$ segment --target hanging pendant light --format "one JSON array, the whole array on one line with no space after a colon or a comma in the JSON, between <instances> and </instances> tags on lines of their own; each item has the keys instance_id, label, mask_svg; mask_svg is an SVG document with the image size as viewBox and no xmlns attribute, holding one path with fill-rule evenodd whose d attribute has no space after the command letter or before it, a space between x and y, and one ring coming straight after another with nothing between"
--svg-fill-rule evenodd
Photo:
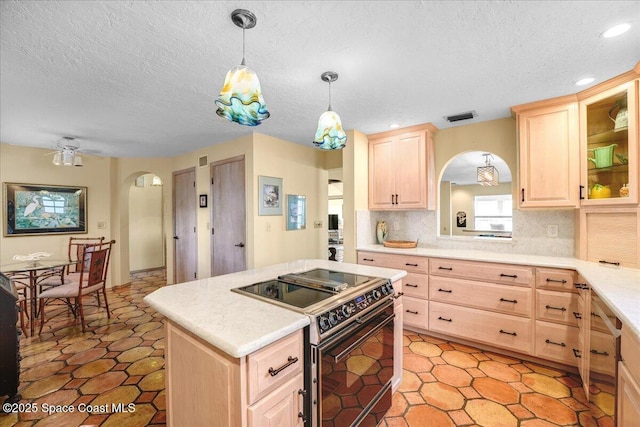
<instances>
[{"instance_id":1,"label":"hanging pendant light","mask_svg":"<svg viewBox=\"0 0 640 427\"><path fill-rule=\"evenodd\" d=\"M230 16L234 24L243 29L243 55L241 64L229 70L219 96L215 102L218 108L216 112L219 116L242 125L256 126L270 116L261 92L259 80L255 72L245 65L245 30L256 26L256 17L252 12L242 9L235 9Z\"/></svg>"},{"instance_id":2,"label":"hanging pendant light","mask_svg":"<svg viewBox=\"0 0 640 427\"><path fill-rule=\"evenodd\" d=\"M493 166L490 163L489 157L493 157L492 155L487 153L482 155L485 157L485 166L477 167L477 181L480 185L485 186L495 186L499 185L499 173L497 169Z\"/></svg>"},{"instance_id":3,"label":"hanging pendant light","mask_svg":"<svg viewBox=\"0 0 640 427\"><path fill-rule=\"evenodd\" d=\"M318 125L313 143L320 149L330 150L341 149L345 147L347 140L346 134L343 130L341 120L338 114L331 110L331 83L338 79L338 74L332 71L328 71L321 74L322 81L329 83L329 103L328 110L321 115L318 121Z\"/></svg>"}]
</instances>

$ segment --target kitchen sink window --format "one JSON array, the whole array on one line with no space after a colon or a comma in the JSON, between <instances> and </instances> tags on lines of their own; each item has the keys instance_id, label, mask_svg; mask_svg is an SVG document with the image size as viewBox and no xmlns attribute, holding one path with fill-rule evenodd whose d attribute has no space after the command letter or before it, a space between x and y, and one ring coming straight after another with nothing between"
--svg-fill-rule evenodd
<instances>
[{"instance_id":1,"label":"kitchen sink window","mask_svg":"<svg viewBox=\"0 0 640 427\"><path fill-rule=\"evenodd\" d=\"M478 231L512 232L512 196L510 195L483 195L474 197L474 204L475 220L474 229Z\"/></svg>"}]
</instances>

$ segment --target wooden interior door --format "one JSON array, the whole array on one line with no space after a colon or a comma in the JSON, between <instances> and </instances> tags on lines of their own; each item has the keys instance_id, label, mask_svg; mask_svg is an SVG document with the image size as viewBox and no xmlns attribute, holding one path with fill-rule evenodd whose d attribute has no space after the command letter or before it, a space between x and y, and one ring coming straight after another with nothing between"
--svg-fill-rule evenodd
<instances>
[{"instance_id":1,"label":"wooden interior door","mask_svg":"<svg viewBox=\"0 0 640 427\"><path fill-rule=\"evenodd\" d=\"M174 283L180 283L193 280L197 278L197 252L196 223L197 219L196 206L197 201L195 183L195 168L190 168L182 171L174 172L173 177L174 241Z\"/></svg>"},{"instance_id":2,"label":"wooden interior door","mask_svg":"<svg viewBox=\"0 0 640 427\"><path fill-rule=\"evenodd\" d=\"M245 164L244 155L216 162L211 165L211 221L212 225L211 248L212 257L211 262L211 268L212 276L220 275L245 270L246 266L246 210L245 187Z\"/></svg>"}]
</instances>

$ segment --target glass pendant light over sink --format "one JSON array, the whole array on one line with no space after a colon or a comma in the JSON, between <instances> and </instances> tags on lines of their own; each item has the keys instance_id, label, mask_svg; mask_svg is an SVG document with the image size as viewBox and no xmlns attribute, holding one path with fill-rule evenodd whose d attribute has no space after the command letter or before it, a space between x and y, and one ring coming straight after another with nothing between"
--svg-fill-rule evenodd
<instances>
[{"instance_id":1,"label":"glass pendant light over sink","mask_svg":"<svg viewBox=\"0 0 640 427\"><path fill-rule=\"evenodd\" d=\"M487 153L482 155L485 157L485 166L477 167L477 181L480 185L485 186L495 186L499 185L499 172L494 166L490 165L489 157L493 157L492 155Z\"/></svg>"},{"instance_id":2,"label":"glass pendant light over sink","mask_svg":"<svg viewBox=\"0 0 640 427\"><path fill-rule=\"evenodd\" d=\"M236 9L231 13L231 18L235 25L243 29L243 55L241 64L229 70L219 96L215 102L218 108L216 112L219 116L242 125L256 126L270 116L261 92L260 82L254 71L245 65L245 30L256 26L256 17L252 12L242 9Z\"/></svg>"},{"instance_id":3,"label":"glass pendant light over sink","mask_svg":"<svg viewBox=\"0 0 640 427\"><path fill-rule=\"evenodd\" d=\"M318 121L318 125L313 143L319 148L328 150L341 149L345 147L347 140L346 134L343 130L340 117L331 108L331 83L338 79L338 73L331 71L326 71L321 76L322 80L329 83L329 105L328 110L321 115Z\"/></svg>"}]
</instances>

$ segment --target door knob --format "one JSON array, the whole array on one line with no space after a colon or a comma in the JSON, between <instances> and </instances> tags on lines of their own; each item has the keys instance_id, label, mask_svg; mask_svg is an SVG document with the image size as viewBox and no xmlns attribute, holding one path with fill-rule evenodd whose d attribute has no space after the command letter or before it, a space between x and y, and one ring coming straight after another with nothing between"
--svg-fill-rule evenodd
<instances>
[{"instance_id":1,"label":"door knob","mask_svg":"<svg viewBox=\"0 0 640 427\"><path fill-rule=\"evenodd\" d=\"M239 243L234 245L237 247L243 247L246 245L242 242Z\"/></svg>"}]
</instances>

